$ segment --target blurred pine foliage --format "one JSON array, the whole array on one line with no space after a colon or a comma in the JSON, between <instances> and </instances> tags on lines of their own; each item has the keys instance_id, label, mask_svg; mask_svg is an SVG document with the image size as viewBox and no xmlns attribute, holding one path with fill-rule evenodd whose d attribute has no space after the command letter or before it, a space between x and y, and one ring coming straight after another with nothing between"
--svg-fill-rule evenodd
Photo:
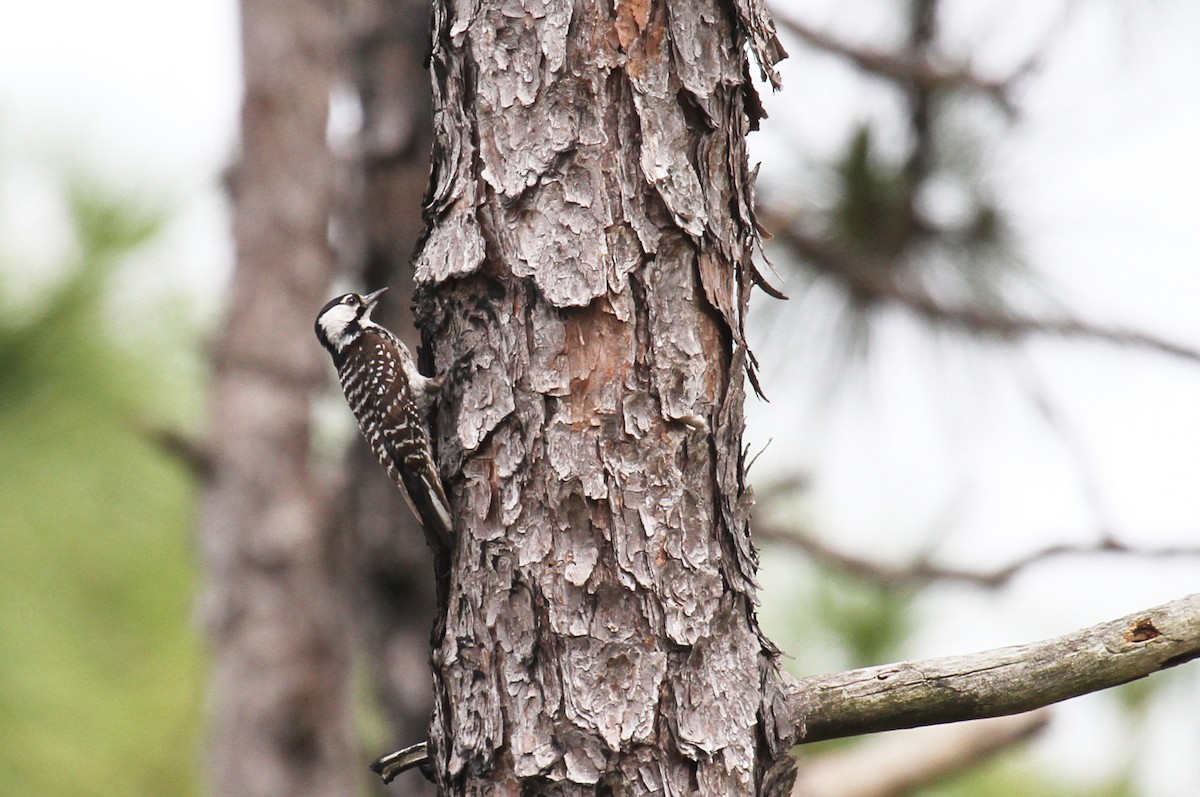
<instances>
[{"instance_id":1,"label":"blurred pine foliage","mask_svg":"<svg viewBox=\"0 0 1200 797\"><path fill-rule=\"evenodd\" d=\"M191 618L196 569L190 536L194 476L149 438L155 424L177 426L195 405L196 381L187 371L178 333L160 307L134 296L123 302L114 284L127 259L155 237L165 223L165 212L155 205L118 194L93 180L69 177L63 193L73 233L73 258L60 269L64 276L32 303L11 289L22 273L19 264L6 263L0 285L0 641L0 797L188 795L197 793L197 764L203 678L201 648ZM116 335L117 327L135 319L138 333L131 341Z\"/></svg>"}]
</instances>

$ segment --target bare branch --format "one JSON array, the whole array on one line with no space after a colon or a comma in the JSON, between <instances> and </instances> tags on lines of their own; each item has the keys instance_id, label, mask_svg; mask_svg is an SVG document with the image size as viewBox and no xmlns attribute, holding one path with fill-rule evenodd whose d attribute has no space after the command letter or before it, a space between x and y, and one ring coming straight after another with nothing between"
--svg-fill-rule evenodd
<instances>
[{"instance_id":1,"label":"bare branch","mask_svg":"<svg viewBox=\"0 0 1200 797\"><path fill-rule=\"evenodd\" d=\"M1200 657L1200 592L1163 605L1042 642L1015 646L969 655L890 664L834 674L791 679L789 699L797 717L802 717L798 731L802 743L883 731L1021 713L1076 696L1123 684Z\"/></svg>"},{"instance_id":2,"label":"bare branch","mask_svg":"<svg viewBox=\"0 0 1200 797\"><path fill-rule=\"evenodd\" d=\"M967 770L1038 733L1047 725L1050 715L1049 709L1014 716L993 718L947 727L924 728L806 759L792 797L900 797L922 787Z\"/></svg>"},{"instance_id":3,"label":"bare branch","mask_svg":"<svg viewBox=\"0 0 1200 797\"><path fill-rule=\"evenodd\" d=\"M213 470L213 455L206 443L176 428L143 422L139 419L131 419L131 423L141 436L167 456L183 465L193 478L200 482L205 482L211 477Z\"/></svg>"},{"instance_id":4,"label":"bare branch","mask_svg":"<svg viewBox=\"0 0 1200 797\"><path fill-rule=\"evenodd\" d=\"M887 264L870 262L864 256L798 229L784 212L767 210L759 216L777 239L817 270L840 281L845 288L864 301L891 302L902 306L934 323L949 327L956 327L971 334L1017 340L1036 335L1092 340L1111 344L1143 348L1200 363L1200 349L1172 341L1138 330L1100 325L1073 317L1045 318L969 305L955 306L942 303L922 286Z\"/></svg>"},{"instance_id":5,"label":"bare branch","mask_svg":"<svg viewBox=\"0 0 1200 797\"><path fill-rule=\"evenodd\" d=\"M1032 552L991 573L977 574L972 575L963 570L963 580L973 579L985 586L1001 586L1025 569L1049 559L1068 556L1089 556L1109 554L1120 554L1134 557L1158 559L1200 556L1200 548L1184 546L1166 546L1153 548L1143 547L1134 547L1108 537L1092 545L1062 544L1052 545Z\"/></svg>"},{"instance_id":6,"label":"bare branch","mask_svg":"<svg viewBox=\"0 0 1200 797\"><path fill-rule=\"evenodd\" d=\"M1084 500L1099 532L1101 543L1106 546L1119 545L1116 539L1115 525L1107 508L1101 485L1083 438L1070 420L1053 399L1050 391L1026 352L1014 351L1013 359L1018 377L1025 383L1029 398L1049 430L1057 437L1064 451L1073 463Z\"/></svg>"},{"instance_id":7,"label":"bare branch","mask_svg":"<svg viewBox=\"0 0 1200 797\"><path fill-rule=\"evenodd\" d=\"M958 582L988 588L1002 587L1026 569L1050 559L1071 556L1122 555L1139 558L1162 559L1185 557L1200 557L1200 547L1189 546L1135 547L1107 537L1094 544L1055 544L1031 552L1000 568L990 571L981 571L936 564L924 558L902 565L890 565L836 549L810 533L761 520L755 523L755 541L787 545L801 549L815 560L859 578L892 587L921 587L933 582Z\"/></svg>"},{"instance_id":8,"label":"bare branch","mask_svg":"<svg viewBox=\"0 0 1200 797\"><path fill-rule=\"evenodd\" d=\"M776 13L775 20L782 28L814 48L845 58L861 70L902 85L915 85L927 90L937 90L965 88L981 92L991 98L1009 115L1015 115L1016 109L1008 94L1012 83L1028 71L1024 67L1006 79L988 78L978 74L969 64L949 62L940 65L914 52L889 52L853 45L788 16Z\"/></svg>"},{"instance_id":9,"label":"bare branch","mask_svg":"<svg viewBox=\"0 0 1200 797\"><path fill-rule=\"evenodd\" d=\"M385 784L391 783L398 775L412 768L426 766L430 760L427 741L422 741L392 753L380 757L370 764L371 771L379 775Z\"/></svg>"}]
</instances>

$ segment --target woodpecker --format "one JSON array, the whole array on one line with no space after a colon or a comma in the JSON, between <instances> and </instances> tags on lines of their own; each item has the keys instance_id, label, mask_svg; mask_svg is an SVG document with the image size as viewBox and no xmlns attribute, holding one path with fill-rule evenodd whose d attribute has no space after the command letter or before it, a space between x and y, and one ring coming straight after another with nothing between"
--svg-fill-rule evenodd
<instances>
[{"instance_id":1,"label":"woodpecker","mask_svg":"<svg viewBox=\"0 0 1200 797\"><path fill-rule=\"evenodd\" d=\"M332 357L345 395L362 433L393 481L400 487L411 509L434 540L448 551L452 537L452 523L447 498L432 456L427 415L443 379L422 376L408 347L392 333L372 320L371 313L386 288L363 296L349 292L330 301L320 310L315 323L316 336Z\"/></svg>"}]
</instances>

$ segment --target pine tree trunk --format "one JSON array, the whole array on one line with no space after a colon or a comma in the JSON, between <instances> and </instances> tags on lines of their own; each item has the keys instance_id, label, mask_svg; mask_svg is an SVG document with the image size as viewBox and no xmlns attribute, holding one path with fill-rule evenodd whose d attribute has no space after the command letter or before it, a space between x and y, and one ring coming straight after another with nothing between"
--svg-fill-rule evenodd
<instances>
[{"instance_id":1,"label":"pine tree trunk","mask_svg":"<svg viewBox=\"0 0 1200 797\"><path fill-rule=\"evenodd\" d=\"M350 639L345 622L340 563L321 500L323 490L310 462L312 401L326 384L328 366L312 335L312 314L325 301L333 267L326 238L332 190L332 161L325 142L329 95L336 58L337 24L325 1L242 0L241 7L245 88L240 159L230 174L237 258L232 280L230 307L217 339L212 390L211 477L201 502L200 535L207 581L201 609L212 648L211 721L208 792L217 797L323 797L352 794L360 778L350 700Z\"/></svg>"},{"instance_id":2,"label":"pine tree trunk","mask_svg":"<svg viewBox=\"0 0 1200 797\"><path fill-rule=\"evenodd\" d=\"M742 333L756 238L744 137L761 115L744 53L749 43L766 71L782 55L762 8L756 1L542 2L436 2L433 59L437 150L427 213L433 226L416 261L422 325L440 368L453 373L438 419L441 466L452 494L458 531L443 622L434 650L436 703L431 741L444 794L786 794L794 771L788 751L794 727L782 693L775 652L754 620L756 556L747 531L749 496L742 479L743 375L749 364Z\"/></svg>"}]
</instances>

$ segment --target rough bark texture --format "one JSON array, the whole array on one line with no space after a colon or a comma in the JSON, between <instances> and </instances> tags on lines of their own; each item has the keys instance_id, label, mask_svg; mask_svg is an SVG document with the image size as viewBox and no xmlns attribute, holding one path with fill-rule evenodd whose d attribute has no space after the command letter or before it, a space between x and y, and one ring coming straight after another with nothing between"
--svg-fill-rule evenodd
<instances>
[{"instance_id":1,"label":"rough bark texture","mask_svg":"<svg viewBox=\"0 0 1200 797\"><path fill-rule=\"evenodd\" d=\"M743 379L748 356L741 336L756 237L744 140L760 113L744 52L749 42L766 71L782 55L760 5L754 1L657 0L612 2L436 2L433 56L437 142L427 210L432 227L416 261L422 323L440 366L454 375L439 415L439 454L454 504L458 531L444 624L435 642L436 704L431 739L444 794L786 794L794 769L788 752L793 731L772 646L761 636L754 617L756 557L746 528L749 497L742 479Z\"/></svg>"},{"instance_id":2,"label":"rough bark texture","mask_svg":"<svg viewBox=\"0 0 1200 797\"><path fill-rule=\"evenodd\" d=\"M237 260L231 287L230 309L217 341L212 392L211 477L203 498L200 534L208 581L200 610L212 642L210 793L219 797L296 797L353 793L361 770L354 762L354 730L350 715L349 682L350 656L334 551L309 458L311 401L324 384L326 367L311 334L313 310L323 303L332 269L326 240L333 168L325 142L328 99L334 64L336 26L327 6L319 1L245 0L241 3L245 91L242 110L242 152L231 176Z\"/></svg>"},{"instance_id":3,"label":"rough bark texture","mask_svg":"<svg viewBox=\"0 0 1200 797\"><path fill-rule=\"evenodd\" d=\"M1020 713L1083 694L1117 686L1200 657L1200 592L1188 597L1049 640L968 655L886 665L794 680L790 689L794 711L803 718L799 741L810 742L882 731Z\"/></svg>"},{"instance_id":4,"label":"rough bark texture","mask_svg":"<svg viewBox=\"0 0 1200 797\"><path fill-rule=\"evenodd\" d=\"M430 10L428 0L350 0L345 4L348 20L348 78L361 104L362 126L346 164L348 206L343 212L339 248L356 280L368 288L391 287L376 317L416 351L418 342L411 315L413 283L411 255L422 230L421 198L427 185L433 134L431 89L423 61L428 50ZM351 545L356 583L356 620L391 735L383 744L398 747L426 738L433 701L428 642L437 611L431 554L422 531L396 488L367 446L356 440L349 463ZM407 795L433 794L433 785L414 777L404 786Z\"/></svg>"}]
</instances>

